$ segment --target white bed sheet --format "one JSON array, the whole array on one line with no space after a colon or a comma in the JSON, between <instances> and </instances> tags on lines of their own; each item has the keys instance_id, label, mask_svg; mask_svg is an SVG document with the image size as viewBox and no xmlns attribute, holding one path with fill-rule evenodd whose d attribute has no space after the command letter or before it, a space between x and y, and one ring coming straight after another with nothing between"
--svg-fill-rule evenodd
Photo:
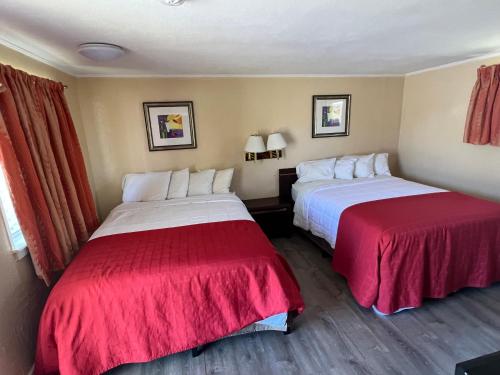
<instances>
[{"instance_id":1,"label":"white bed sheet","mask_svg":"<svg viewBox=\"0 0 500 375\"><path fill-rule=\"evenodd\" d=\"M242 201L233 193L217 194L159 201L123 203L113 209L101 226L91 236L90 240L109 235L158 229L204 223L237 220L253 220Z\"/></svg>"},{"instance_id":2,"label":"white bed sheet","mask_svg":"<svg viewBox=\"0 0 500 375\"><path fill-rule=\"evenodd\" d=\"M315 235L325 239L331 246L335 247L340 216L345 209L356 204L383 199L447 191L445 190L390 176L377 176L370 178L358 178L351 180L325 180L299 184L294 184L292 188L292 195L295 201L294 212L294 225L311 232Z\"/></svg>"}]
</instances>

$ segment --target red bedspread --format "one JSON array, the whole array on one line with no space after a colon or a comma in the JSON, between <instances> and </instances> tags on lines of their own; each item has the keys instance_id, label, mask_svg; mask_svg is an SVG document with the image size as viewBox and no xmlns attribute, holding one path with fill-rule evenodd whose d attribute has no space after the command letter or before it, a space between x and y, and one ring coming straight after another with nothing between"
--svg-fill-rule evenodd
<instances>
[{"instance_id":1,"label":"red bedspread","mask_svg":"<svg viewBox=\"0 0 500 375\"><path fill-rule=\"evenodd\" d=\"M500 204L453 192L438 193L387 199L359 204L348 208L341 215L333 262L334 270L345 276L353 295L360 305L367 307L374 305L379 311L388 314L405 307L420 307L424 298L441 298L464 287L485 287L500 280Z\"/></svg>"},{"instance_id":2,"label":"red bedspread","mask_svg":"<svg viewBox=\"0 0 500 375\"><path fill-rule=\"evenodd\" d=\"M275 314L303 309L303 303L296 280L284 259L278 254L255 222L248 221L228 221L100 237L91 241L83 248L55 286L48 299L40 323L35 366L35 374L61 373L66 374L98 374L123 363L144 362L210 342L237 331L250 324Z\"/></svg>"}]
</instances>

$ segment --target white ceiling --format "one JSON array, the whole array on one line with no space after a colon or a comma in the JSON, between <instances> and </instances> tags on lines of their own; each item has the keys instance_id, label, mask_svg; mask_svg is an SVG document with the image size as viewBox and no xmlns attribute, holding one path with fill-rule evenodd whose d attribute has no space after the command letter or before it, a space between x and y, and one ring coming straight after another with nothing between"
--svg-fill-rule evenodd
<instances>
[{"instance_id":1,"label":"white ceiling","mask_svg":"<svg viewBox=\"0 0 500 375\"><path fill-rule=\"evenodd\" d=\"M0 0L0 43L13 47L74 75L325 75L353 75L402 74L495 52L500 51L500 0L223 0L187 0L183 6L169 7L161 4L159 0ZM129 51L121 60L103 63L95 63L77 54L76 47L83 42L106 42L121 45Z\"/></svg>"}]
</instances>

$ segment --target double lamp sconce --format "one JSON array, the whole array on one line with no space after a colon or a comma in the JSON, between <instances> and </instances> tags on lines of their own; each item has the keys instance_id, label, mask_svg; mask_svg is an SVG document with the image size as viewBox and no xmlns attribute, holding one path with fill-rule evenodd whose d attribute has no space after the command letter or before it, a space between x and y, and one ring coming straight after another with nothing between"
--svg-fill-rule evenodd
<instances>
[{"instance_id":1,"label":"double lamp sconce","mask_svg":"<svg viewBox=\"0 0 500 375\"><path fill-rule=\"evenodd\" d=\"M283 157L283 151L287 145L287 144L281 133L273 133L269 135L267 141L267 145L264 144L263 136L257 135L251 135L248 139L245 148L246 153L245 158L246 161L252 161L264 159L268 159L277 158Z\"/></svg>"}]
</instances>

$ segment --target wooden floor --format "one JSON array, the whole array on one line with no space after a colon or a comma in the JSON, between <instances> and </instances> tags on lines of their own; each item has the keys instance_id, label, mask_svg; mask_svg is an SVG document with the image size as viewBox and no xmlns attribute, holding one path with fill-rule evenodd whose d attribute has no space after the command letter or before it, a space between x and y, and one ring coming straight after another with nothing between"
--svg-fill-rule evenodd
<instances>
[{"instance_id":1,"label":"wooden floor","mask_svg":"<svg viewBox=\"0 0 500 375\"><path fill-rule=\"evenodd\" d=\"M453 374L455 363L500 350L500 283L486 289L465 289L443 300L430 300L421 308L386 317L376 315L373 311L359 307L353 299L343 279L330 269L330 259L322 257L319 251L305 239L296 235L290 239L278 239L273 241L290 263L301 286L302 294L306 304L306 311L296 319L295 331L287 336L274 332L263 332L225 339L211 345L198 358L191 358L190 352L183 352L148 363L122 366L109 372L114 375L164 374L322 374Z\"/></svg>"}]
</instances>

